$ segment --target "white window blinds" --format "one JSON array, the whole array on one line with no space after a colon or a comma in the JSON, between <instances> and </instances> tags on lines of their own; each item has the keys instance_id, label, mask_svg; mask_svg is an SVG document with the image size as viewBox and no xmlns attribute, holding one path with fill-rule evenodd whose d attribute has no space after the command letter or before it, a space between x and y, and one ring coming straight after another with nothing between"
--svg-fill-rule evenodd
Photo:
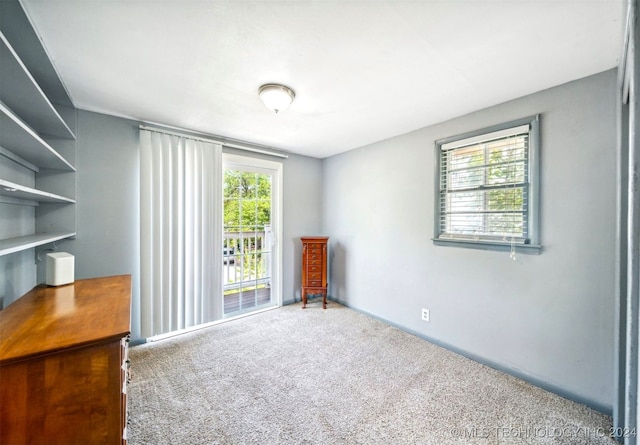
<instances>
[{"instance_id":1,"label":"white window blinds","mask_svg":"<svg viewBox=\"0 0 640 445\"><path fill-rule=\"evenodd\" d=\"M439 168L439 239L449 239L529 244L529 236L529 162L530 125L521 125L516 127L509 128L447 143L440 145Z\"/></svg>"}]
</instances>

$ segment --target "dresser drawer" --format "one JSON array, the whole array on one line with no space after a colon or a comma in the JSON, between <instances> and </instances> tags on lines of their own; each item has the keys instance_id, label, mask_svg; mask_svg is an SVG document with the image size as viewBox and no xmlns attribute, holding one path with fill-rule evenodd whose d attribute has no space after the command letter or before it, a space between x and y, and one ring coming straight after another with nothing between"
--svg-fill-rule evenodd
<instances>
[{"instance_id":1,"label":"dresser drawer","mask_svg":"<svg viewBox=\"0 0 640 445\"><path fill-rule=\"evenodd\" d=\"M320 265L308 265L307 268L307 273L321 272L322 270L322 266Z\"/></svg>"},{"instance_id":2,"label":"dresser drawer","mask_svg":"<svg viewBox=\"0 0 640 445\"><path fill-rule=\"evenodd\" d=\"M310 280L321 280L322 276L322 273L320 272L311 272L313 273L308 273L307 278L308 282Z\"/></svg>"},{"instance_id":3,"label":"dresser drawer","mask_svg":"<svg viewBox=\"0 0 640 445\"><path fill-rule=\"evenodd\" d=\"M309 285L306 287L323 287L322 285L322 281L320 280L316 280L312 281L308 281Z\"/></svg>"}]
</instances>

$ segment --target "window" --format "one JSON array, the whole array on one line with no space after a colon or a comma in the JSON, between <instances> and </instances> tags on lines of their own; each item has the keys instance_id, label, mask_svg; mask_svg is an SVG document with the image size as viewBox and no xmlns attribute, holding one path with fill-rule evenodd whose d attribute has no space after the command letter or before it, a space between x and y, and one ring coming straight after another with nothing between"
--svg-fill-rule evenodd
<instances>
[{"instance_id":1,"label":"window","mask_svg":"<svg viewBox=\"0 0 640 445\"><path fill-rule=\"evenodd\" d=\"M434 242L439 245L453 244L468 247L504 250L516 250L539 253L540 248L538 234L538 189L539 115L466 134L436 141L437 167L436 214Z\"/></svg>"}]
</instances>

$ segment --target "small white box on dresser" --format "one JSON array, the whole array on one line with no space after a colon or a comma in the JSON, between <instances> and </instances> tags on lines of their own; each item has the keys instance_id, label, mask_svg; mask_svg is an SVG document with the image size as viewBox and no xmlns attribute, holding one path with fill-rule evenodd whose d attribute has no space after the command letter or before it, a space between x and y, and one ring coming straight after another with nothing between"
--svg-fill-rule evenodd
<instances>
[{"instance_id":1,"label":"small white box on dresser","mask_svg":"<svg viewBox=\"0 0 640 445\"><path fill-rule=\"evenodd\" d=\"M54 252L46 254L46 284L52 286L58 286L68 284L74 282L74 268L75 264L74 257L72 254L65 252Z\"/></svg>"}]
</instances>

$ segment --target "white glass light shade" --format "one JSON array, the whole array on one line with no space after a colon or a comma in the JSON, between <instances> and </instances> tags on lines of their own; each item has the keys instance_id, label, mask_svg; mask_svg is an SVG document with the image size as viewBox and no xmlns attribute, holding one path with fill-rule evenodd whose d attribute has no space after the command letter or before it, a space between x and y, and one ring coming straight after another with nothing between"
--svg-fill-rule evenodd
<instances>
[{"instance_id":1,"label":"white glass light shade","mask_svg":"<svg viewBox=\"0 0 640 445\"><path fill-rule=\"evenodd\" d=\"M259 95L264 104L270 109L276 113L287 108L292 102L295 97L295 93L289 88L285 86L277 84L267 84L259 87Z\"/></svg>"}]
</instances>

